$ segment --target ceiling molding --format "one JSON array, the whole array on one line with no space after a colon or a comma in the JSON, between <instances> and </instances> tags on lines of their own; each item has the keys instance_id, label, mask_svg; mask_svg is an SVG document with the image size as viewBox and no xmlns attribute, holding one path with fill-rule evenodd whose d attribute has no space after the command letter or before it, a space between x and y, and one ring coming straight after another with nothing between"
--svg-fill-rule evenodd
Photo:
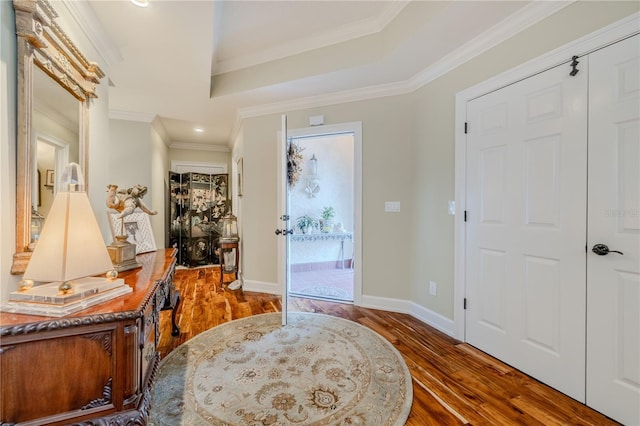
<instances>
[{"instance_id":1,"label":"ceiling molding","mask_svg":"<svg viewBox=\"0 0 640 426\"><path fill-rule=\"evenodd\" d=\"M267 104L243 108L238 110L238 114L240 119L290 111L323 106L373 99L410 93L415 90L409 80L398 82L372 86L345 91L329 93Z\"/></svg>"},{"instance_id":2,"label":"ceiling molding","mask_svg":"<svg viewBox=\"0 0 640 426\"><path fill-rule=\"evenodd\" d=\"M103 64L107 70L110 65L121 61L123 58L120 51L116 46L103 28L92 7L86 2L68 0L64 0L62 3L67 9L74 20L101 57Z\"/></svg>"},{"instance_id":3,"label":"ceiling molding","mask_svg":"<svg viewBox=\"0 0 640 426\"><path fill-rule=\"evenodd\" d=\"M409 1L391 1L380 15L366 19L319 34L304 38L301 38L250 54L215 62L213 69L213 75L231 72L265 63L344 42L380 32L408 5Z\"/></svg>"},{"instance_id":4,"label":"ceiling molding","mask_svg":"<svg viewBox=\"0 0 640 426\"><path fill-rule=\"evenodd\" d=\"M118 110L109 110L109 118L112 119L140 122L149 123L153 122L157 115L157 114L142 113Z\"/></svg>"},{"instance_id":5,"label":"ceiling molding","mask_svg":"<svg viewBox=\"0 0 640 426\"><path fill-rule=\"evenodd\" d=\"M526 6L464 45L452 52L441 60L426 68L407 80L380 85L295 99L274 103L238 109L230 140L234 140L242 124L242 120L252 117L338 104L411 93L510 38L529 27L572 4L575 0L565 1L536 1Z\"/></svg>"},{"instance_id":6,"label":"ceiling molding","mask_svg":"<svg viewBox=\"0 0 640 426\"><path fill-rule=\"evenodd\" d=\"M169 149L179 149L194 150L203 151L226 152L230 152L230 148L225 145L214 145L208 144L190 143L175 141L169 144Z\"/></svg>"},{"instance_id":7,"label":"ceiling molding","mask_svg":"<svg viewBox=\"0 0 640 426\"><path fill-rule=\"evenodd\" d=\"M411 84L416 90L452 70L496 46L547 17L572 4L575 0L567 0L565 1L535 1L524 7L483 33L444 57L436 63L420 72L411 78Z\"/></svg>"}]
</instances>

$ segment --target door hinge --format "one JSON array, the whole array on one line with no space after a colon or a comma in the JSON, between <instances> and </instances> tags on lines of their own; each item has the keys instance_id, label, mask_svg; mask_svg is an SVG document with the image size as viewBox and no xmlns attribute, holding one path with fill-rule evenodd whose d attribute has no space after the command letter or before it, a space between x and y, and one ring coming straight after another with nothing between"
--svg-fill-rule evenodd
<instances>
[{"instance_id":1,"label":"door hinge","mask_svg":"<svg viewBox=\"0 0 640 426\"><path fill-rule=\"evenodd\" d=\"M467 298L464 298L463 301L463 309L466 310L467 308Z\"/></svg>"},{"instance_id":2,"label":"door hinge","mask_svg":"<svg viewBox=\"0 0 640 426\"><path fill-rule=\"evenodd\" d=\"M579 63L578 58L578 56L573 56L572 59L572 61L570 65L572 67L572 71L569 73L571 77L572 76L576 76L579 71L577 68L577 67Z\"/></svg>"},{"instance_id":3,"label":"door hinge","mask_svg":"<svg viewBox=\"0 0 640 426\"><path fill-rule=\"evenodd\" d=\"M465 122L464 127L464 133L467 134L468 132L468 122Z\"/></svg>"},{"instance_id":4,"label":"door hinge","mask_svg":"<svg viewBox=\"0 0 640 426\"><path fill-rule=\"evenodd\" d=\"M467 213L467 212L465 209L464 214L464 222L467 222L467 216L468 218Z\"/></svg>"}]
</instances>

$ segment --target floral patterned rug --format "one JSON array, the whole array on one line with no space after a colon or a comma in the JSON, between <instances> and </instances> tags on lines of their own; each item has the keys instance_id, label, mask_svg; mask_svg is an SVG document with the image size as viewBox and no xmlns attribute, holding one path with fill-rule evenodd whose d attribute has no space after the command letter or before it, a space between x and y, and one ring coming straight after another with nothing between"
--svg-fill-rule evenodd
<instances>
[{"instance_id":1,"label":"floral patterned rug","mask_svg":"<svg viewBox=\"0 0 640 426\"><path fill-rule=\"evenodd\" d=\"M404 425L412 405L412 383L409 371L399 352L385 339L371 330L352 321L321 314L305 313L289 313L287 326L281 327L281 313L269 313L236 320L214 327L178 347L161 362L152 392L149 425L252 425Z\"/></svg>"}]
</instances>

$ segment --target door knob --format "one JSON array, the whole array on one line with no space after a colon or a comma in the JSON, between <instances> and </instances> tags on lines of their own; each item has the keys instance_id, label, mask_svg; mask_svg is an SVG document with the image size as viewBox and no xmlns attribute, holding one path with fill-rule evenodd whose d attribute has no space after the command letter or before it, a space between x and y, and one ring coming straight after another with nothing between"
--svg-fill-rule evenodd
<instances>
[{"instance_id":1,"label":"door knob","mask_svg":"<svg viewBox=\"0 0 640 426\"><path fill-rule=\"evenodd\" d=\"M275 232L276 235L280 235L282 232L282 230L278 229L276 229Z\"/></svg>"},{"instance_id":2,"label":"door knob","mask_svg":"<svg viewBox=\"0 0 640 426\"><path fill-rule=\"evenodd\" d=\"M283 230L277 229L276 228L275 233L276 235L280 235L281 233L284 237L285 236L288 234L293 234L293 229L288 230L286 229L281 229Z\"/></svg>"},{"instance_id":3,"label":"door knob","mask_svg":"<svg viewBox=\"0 0 640 426\"><path fill-rule=\"evenodd\" d=\"M610 250L606 244L595 244L592 249L593 252L599 255L606 255L610 253L617 253L623 255L623 253L619 251L614 250Z\"/></svg>"}]
</instances>

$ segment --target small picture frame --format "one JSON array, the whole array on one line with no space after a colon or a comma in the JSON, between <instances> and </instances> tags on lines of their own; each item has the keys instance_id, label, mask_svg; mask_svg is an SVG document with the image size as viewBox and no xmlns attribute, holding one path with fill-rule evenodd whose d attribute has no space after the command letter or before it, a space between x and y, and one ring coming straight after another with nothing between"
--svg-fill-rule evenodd
<instances>
[{"instance_id":1,"label":"small picture frame","mask_svg":"<svg viewBox=\"0 0 640 426\"><path fill-rule=\"evenodd\" d=\"M55 174L54 170L48 169L46 170L46 174L44 186L47 187L53 187L55 183Z\"/></svg>"},{"instance_id":2,"label":"small picture frame","mask_svg":"<svg viewBox=\"0 0 640 426\"><path fill-rule=\"evenodd\" d=\"M241 197L243 196L243 157L242 157L237 160L237 186L238 196Z\"/></svg>"},{"instance_id":3,"label":"small picture frame","mask_svg":"<svg viewBox=\"0 0 640 426\"><path fill-rule=\"evenodd\" d=\"M150 222L149 216L137 208L133 213L125 216L122 219L118 218L119 213L115 212L108 212L110 228L112 236L115 242L115 236L123 233L128 236L127 240L129 243L136 244L136 254L144 253L157 250Z\"/></svg>"}]
</instances>

